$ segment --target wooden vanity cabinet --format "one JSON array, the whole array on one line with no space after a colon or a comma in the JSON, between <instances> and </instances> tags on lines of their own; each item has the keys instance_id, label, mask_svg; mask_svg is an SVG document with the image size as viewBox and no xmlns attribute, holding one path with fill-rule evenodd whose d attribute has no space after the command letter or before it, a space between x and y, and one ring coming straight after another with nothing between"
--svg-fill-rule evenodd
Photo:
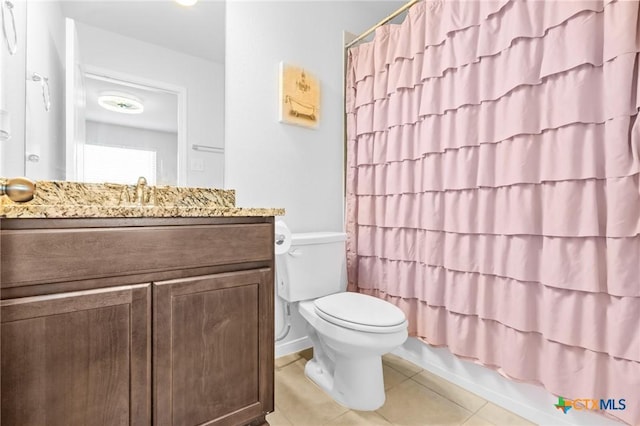
<instances>
[{"instance_id":1,"label":"wooden vanity cabinet","mask_svg":"<svg viewBox=\"0 0 640 426\"><path fill-rule=\"evenodd\" d=\"M253 425L266 424L265 415L273 410L273 218L145 219L7 219L0 221L1 293L0 309L1 421L3 425Z\"/></svg>"}]
</instances>

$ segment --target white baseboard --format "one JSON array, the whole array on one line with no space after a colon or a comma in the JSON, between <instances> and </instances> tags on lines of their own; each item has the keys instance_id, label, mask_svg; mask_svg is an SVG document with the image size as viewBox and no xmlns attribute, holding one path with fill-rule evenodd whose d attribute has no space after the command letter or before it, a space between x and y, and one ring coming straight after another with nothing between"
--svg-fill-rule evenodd
<instances>
[{"instance_id":1,"label":"white baseboard","mask_svg":"<svg viewBox=\"0 0 640 426\"><path fill-rule=\"evenodd\" d=\"M281 343L280 344L276 343L275 348L275 358L287 355L301 351L308 348L312 348L312 343L310 339L306 336L304 336L293 340Z\"/></svg>"},{"instance_id":2,"label":"white baseboard","mask_svg":"<svg viewBox=\"0 0 640 426\"><path fill-rule=\"evenodd\" d=\"M597 414L572 410L565 414L554 407L557 402L557 398L540 386L509 380L490 368L456 357L445 348L438 348L432 347L415 338L409 338L405 344L397 349L393 353L495 404L515 413L524 418L539 425L560 426L619 426L623 424Z\"/></svg>"}]
</instances>

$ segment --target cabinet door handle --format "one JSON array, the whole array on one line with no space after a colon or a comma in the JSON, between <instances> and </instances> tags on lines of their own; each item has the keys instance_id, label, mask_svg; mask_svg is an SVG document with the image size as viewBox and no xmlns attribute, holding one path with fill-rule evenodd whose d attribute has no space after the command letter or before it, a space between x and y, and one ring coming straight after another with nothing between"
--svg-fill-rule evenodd
<instances>
[{"instance_id":1,"label":"cabinet door handle","mask_svg":"<svg viewBox=\"0 0 640 426\"><path fill-rule=\"evenodd\" d=\"M34 71L32 74L31 80L35 82L40 82L41 86L44 106L46 111L48 112L51 106L50 91L48 80L48 77L42 75Z\"/></svg>"},{"instance_id":2,"label":"cabinet door handle","mask_svg":"<svg viewBox=\"0 0 640 426\"><path fill-rule=\"evenodd\" d=\"M12 2L8 0L2 0L1 11L2 9L2 27L6 45L10 55L14 55L17 51L17 47L18 43L17 38L17 31L16 27L14 11L13 10L14 6ZM11 26L9 29L9 22Z\"/></svg>"}]
</instances>

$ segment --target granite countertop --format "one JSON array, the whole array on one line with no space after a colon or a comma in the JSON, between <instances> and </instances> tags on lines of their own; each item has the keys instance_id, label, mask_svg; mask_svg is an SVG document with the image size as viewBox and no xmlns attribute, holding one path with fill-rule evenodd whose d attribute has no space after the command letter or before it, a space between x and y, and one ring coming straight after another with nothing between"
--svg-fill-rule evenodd
<instances>
[{"instance_id":1,"label":"granite countertop","mask_svg":"<svg viewBox=\"0 0 640 426\"><path fill-rule=\"evenodd\" d=\"M284 216L284 209L276 208L244 208L235 206L235 191L209 188L194 188L163 186L145 187L142 193L145 203L136 202L136 185L97 184L56 181L37 181L34 199L28 202L18 203L12 201L6 196L0 196L0 218L94 218L177 217L247 217Z\"/></svg>"}]
</instances>

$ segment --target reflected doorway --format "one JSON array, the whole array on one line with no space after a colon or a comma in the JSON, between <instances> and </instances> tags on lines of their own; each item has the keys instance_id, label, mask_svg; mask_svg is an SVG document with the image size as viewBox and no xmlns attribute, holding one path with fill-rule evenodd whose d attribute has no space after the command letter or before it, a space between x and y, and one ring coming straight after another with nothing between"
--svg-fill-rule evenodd
<instances>
[{"instance_id":1,"label":"reflected doorway","mask_svg":"<svg viewBox=\"0 0 640 426\"><path fill-rule=\"evenodd\" d=\"M151 185L185 185L184 152L185 132L181 125L181 110L184 104L185 89L168 86L160 82L145 81L90 67L83 70L85 103L83 116L84 124L84 142L75 144L76 154L78 180L86 182L107 182L129 184L134 183L139 176L144 176Z\"/></svg>"}]
</instances>

